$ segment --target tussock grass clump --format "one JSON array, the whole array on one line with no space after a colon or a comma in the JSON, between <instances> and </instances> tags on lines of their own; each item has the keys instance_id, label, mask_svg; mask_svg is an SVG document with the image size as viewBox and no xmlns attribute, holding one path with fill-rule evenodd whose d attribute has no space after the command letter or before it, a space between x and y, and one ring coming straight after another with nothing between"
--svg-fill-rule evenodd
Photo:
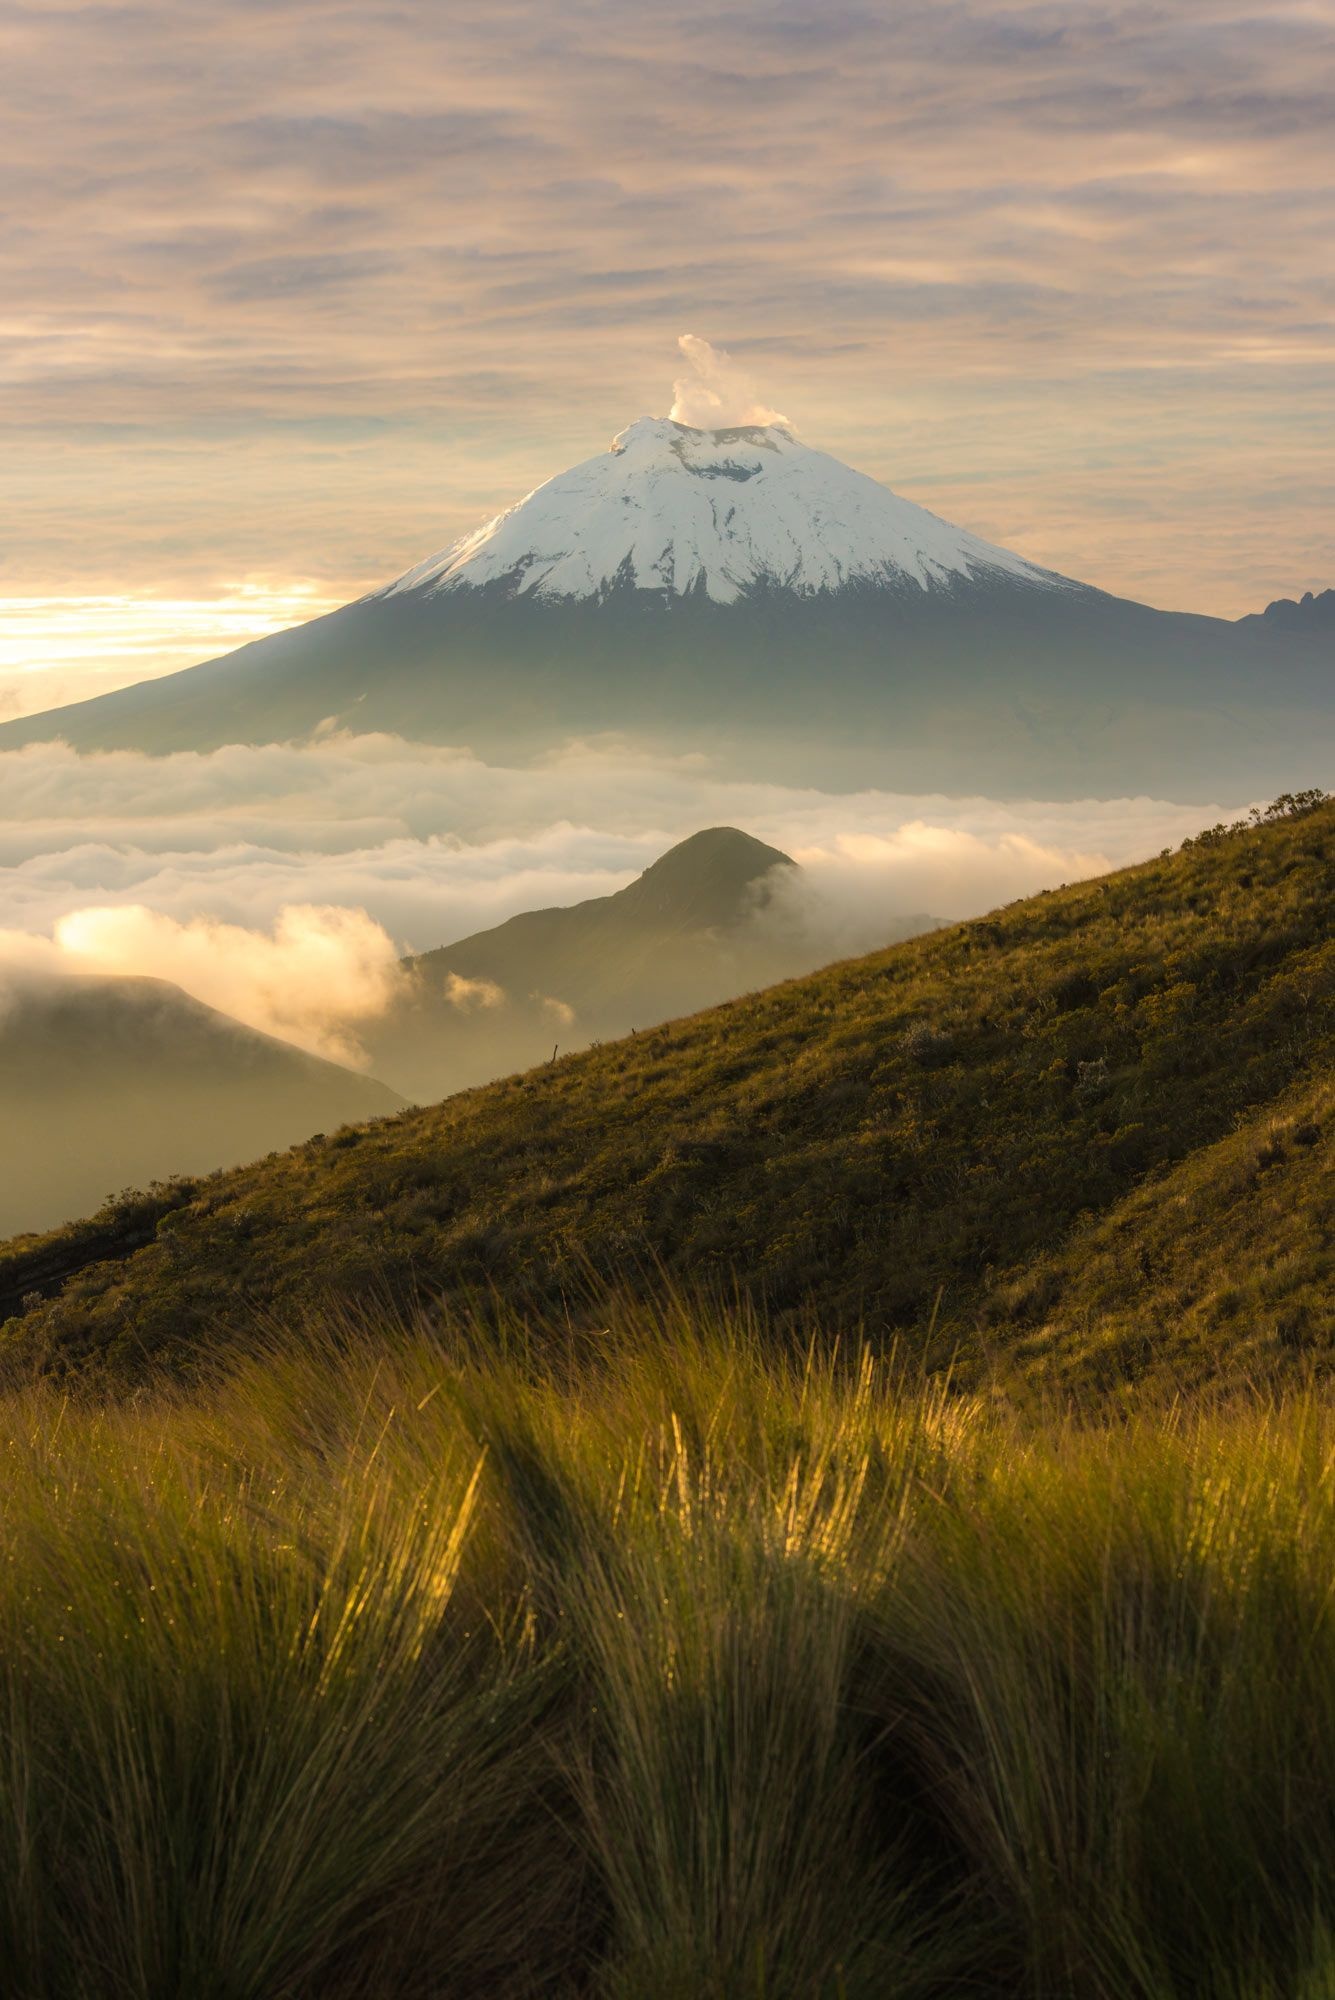
<instances>
[{"instance_id":1,"label":"tussock grass clump","mask_svg":"<svg viewBox=\"0 0 1335 2000\"><path fill-rule=\"evenodd\" d=\"M1094 1419L908 1381L864 1355L787 1356L745 1320L702 1327L669 1303L646 1329L623 1307L602 1335L447 1327L375 1340L346 1330L257 1354L193 1400L167 1388L118 1407L62 1403L53 1389L18 1389L4 1402L0 1609L0 1958L15 1996L589 1995L594 1996L1075 1996L1185 2000L1335 1992L1335 1617L1335 1406L1319 1391Z\"/></svg>"},{"instance_id":2,"label":"tussock grass clump","mask_svg":"<svg viewBox=\"0 0 1335 2000\"><path fill-rule=\"evenodd\" d=\"M0 1767L0 1888L6 1992L28 1995L178 1995L425 1993L527 1989L527 1950L560 1896L562 1857L541 1798L542 1771L513 1754L550 1716L554 1661L537 1656L522 1624L522 1591L495 1605L495 1625L456 1596L480 1495L480 1455L452 1450L429 1470L377 1462L376 1439L348 1432L333 1450L284 1457L238 1396L205 1415L151 1408L102 1416L62 1412L33 1396L8 1407L0 1635L8 1750ZM522 1925L515 1924L514 1870L535 1867Z\"/></svg>"}]
</instances>

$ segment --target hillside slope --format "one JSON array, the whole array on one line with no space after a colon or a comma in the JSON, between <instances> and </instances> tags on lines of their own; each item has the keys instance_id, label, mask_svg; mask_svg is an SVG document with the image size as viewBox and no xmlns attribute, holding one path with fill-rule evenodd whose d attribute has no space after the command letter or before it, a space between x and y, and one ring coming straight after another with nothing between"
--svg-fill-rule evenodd
<instances>
[{"instance_id":1,"label":"hillside slope","mask_svg":"<svg viewBox=\"0 0 1335 2000\"><path fill-rule=\"evenodd\" d=\"M1330 1078L1335 1022L1335 804L1260 827L1205 836L1176 855L1048 894L630 1039L203 1183L0 1255L0 1293L12 1303L45 1290L5 1331L11 1354L44 1367L103 1365L131 1374L153 1357L186 1366L242 1331L257 1311L289 1317L327 1299L424 1302L460 1286L497 1288L514 1305L577 1298L591 1281L741 1285L778 1314L812 1312L824 1329L904 1330L936 1359L1025 1344L1043 1325L1055 1287L1024 1282L1085 1242L1089 1228L1174 1171L1208 1173L1208 1151ZM1121 1356L1124 1370L1231 1371L1227 1324L1204 1350L1179 1350L1170 1319ZM1320 1349L1322 1328L1281 1336L1279 1295L1257 1335L1276 1367ZM1328 1207L1329 1145L1312 1148L1307 1200ZM1222 1247L1230 1210L1209 1198L1200 1227ZM1063 1336L1063 1374L1073 1380L1084 1366L1072 1323ZM1109 1358L1090 1333L1087 1367L1106 1372ZM1326 1119L1315 1094L1305 1115Z\"/></svg>"},{"instance_id":2,"label":"hillside slope","mask_svg":"<svg viewBox=\"0 0 1335 2000\"><path fill-rule=\"evenodd\" d=\"M0 1151L0 1231L38 1230L86 1212L116 1190L175 1174L208 1172L287 1146L311 1133L394 1111L402 1101L380 1083L254 1030L199 1002L169 982L147 978L81 976L27 984L0 995L0 1106L3 1112L3 1147Z\"/></svg>"},{"instance_id":3,"label":"hillside slope","mask_svg":"<svg viewBox=\"0 0 1335 2000\"><path fill-rule=\"evenodd\" d=\"M568 1050L630 1032L771 983L784 973L804 968L794 944L756 923L768 901L770 871L796 869L789 856L733 828L710 828L679 842L625 889L575 905L524 912L499 925L409 960L409 991L363 1035L375 1073L411 1099L423 1102L550 1058L554 1044ZM931 924L927 918L905 923L905 935Z\"/></svg>"},{"instance_id":4,"label":"hillside slope","mask_svg":"<svg viewBox=\"0 0 1335 2000\"><path fill-rule=\"evenodd\" d=\"M1108 1212L1077 1226L1054 1254L1038 1258L1016 1281L996 1287L987 1314L1003 1331L1021 1329L1017 1350L1051 1382L1068 1373L1108 1384L1152 1366L1170 1328L1174 1365L1186 1375L1214 1373L1223 1352L1230 1373L1264 1379L1287 1360L1328 1355L1335 1346L1335 1077L1327 1064L1320 1078L1302 1082L1241 1120L1233 1132L1138 1186Z\"/></svg>"},{"instance_id":5,"label":"hillside slope","mask_svg":"<svg viewBox=\"0 0 1335 2000\"><path fill-rule=\"evenodd\" d=\"M631 1033L813 969L832 956L816 903L801 896L801 871L788 855L736 829L718 826L698 832L670 849L624 889L571 906L533 910L405 962L407 987L387 1012L361 1031L374 1073L410 1100L423 1104L566 1053ZM919 913L885 919L885 942L940 927L941 920Z\"/></svg>"}]
</instances>

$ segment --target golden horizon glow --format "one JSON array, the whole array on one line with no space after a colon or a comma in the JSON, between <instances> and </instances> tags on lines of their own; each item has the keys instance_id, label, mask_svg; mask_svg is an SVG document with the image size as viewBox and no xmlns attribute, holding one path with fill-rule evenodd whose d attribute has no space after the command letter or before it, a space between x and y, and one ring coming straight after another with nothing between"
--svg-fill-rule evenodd
<instances>
[{"instance_id":1,"label":"golden horizon glow","mask_svg":"<svg viewBox=\"0 0 1335 2000\"><path fill-rule=\"evenodd\" d=\"M347 598L307 579L287 582L266 578L227 582L212 596L178 596L146 591L0 596L0 716L11 717L39 712L54 702L78 699L176 671L337 608Z\"/></svg>"}]
</instances>

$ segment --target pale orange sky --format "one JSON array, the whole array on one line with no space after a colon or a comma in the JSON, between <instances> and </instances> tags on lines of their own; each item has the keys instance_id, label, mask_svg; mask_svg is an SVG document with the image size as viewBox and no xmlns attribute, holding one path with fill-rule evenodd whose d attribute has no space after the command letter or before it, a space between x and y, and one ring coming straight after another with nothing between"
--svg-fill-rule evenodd
<instances>
[{"instance_id":1,"label":"pale orange sky","mask_svg":"<svg viewBox=\"0 0 1335 2000\"><path fill-rule=\"evenodd\" d=\"M757 1L653 11L620 0L497 0L486 9L403 0L372 9L335 0L40 4L0 17L0 709L33 708L206 656L384 581L670 399L677 334L690 329L729 348L807 437L959 523L1081 579L1162 605L1233 615L1335 580L1330 533L1335 476L1335 4L1155 0L911 0L889 9Z\"/></svg>"}]
</instances>

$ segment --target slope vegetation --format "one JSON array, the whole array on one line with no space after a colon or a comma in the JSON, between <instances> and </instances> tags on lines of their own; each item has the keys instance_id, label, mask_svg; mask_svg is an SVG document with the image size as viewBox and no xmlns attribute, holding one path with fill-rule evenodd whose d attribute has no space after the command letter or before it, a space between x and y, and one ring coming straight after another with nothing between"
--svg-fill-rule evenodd
<instances>
[{"instance_id":1,"label":"slope vegetation","mask_svg":"<svg viewBox=\"0 0 1335 2000\"><path fill-rule=\"evenodd\" d=\"M1150 1176L1108 1211L1075 1228L1056 1253L1038 1259L1015 1282L996 1287L988 1311L999 1324L1032 1326L1020 1343L1024 1356L1051 1382L1073 1369L1096 1382L1113 1382L1152 1366L1166 1327L1172 1329L1174 1366L1189 1378L1216 1371L1222 1358L1235 1377L1265 1379L1286 1359L1326 1354L1335 1341L1335 1081L1327 1064L1320 1080L1307 1079L1242 1120L1225 1138L1197 1149L1165 1174Z\"/></svg>"},{"instance_id":2,"label":"slope vegetation","mask_svg":"<svg viewBox=\"0 0 1335 2000\"><path fill-rule=\"evenodd\" d=\"M907 1387L866 1354L787 1364L736 1328L648 1311L620 1347L557 1338L545 1368L528 1344L443 1347L440 1338L313 1328L195 1396L151 1392L111 1408L44 1382L5 1399L0 1669L0 1961L12 2000L443 2000L1326 2000L1335 1988L1335 1482L1335 1408L1314 1393L1079 1426L933 1385Z\"/></svg>"},{"instance_id":3,"label":"slope vegetation","mask_svg":"<svg viewBox=\"0 0 1335 2000\"><path fill-rule=\"evenodd\" d=\"M1239 1208L1256 1234L1239 1256L1259 1285L1246 1368L1308 1366L1331 1337L1328 1297L1329 1081L1335 1020L1335 804L1274 808L1271 823L1208 833L1173 856L1033 899L668 1026L198 1184L162 1189L132 1208L133 1245L115 1208L77 1229L0 1255L0 1292L16 1314L4 1337L13 1354L46 1368L101 1366L130 1374L156 1359L189 1368L241 1335L257 1314L293 1318L330 1300L425 1305L462 1288L490 1288L520 1308L577 1303L601 1283L740 1287L765 1301L774 1321L902 1336L931 1360L981 1367L998 1351L1050 1361L1055 1346L1066 1378L1237 1373L1227 1313L1201 1299L1185 1333L1159 1309L1237 1248ZM1291 1248L1264 1228L1266 1177L1281 1172L1311 1229ZM1264 1159L1272 1120L1292 1131L1278 1158Z\"/></svg>"}]
</instances>

